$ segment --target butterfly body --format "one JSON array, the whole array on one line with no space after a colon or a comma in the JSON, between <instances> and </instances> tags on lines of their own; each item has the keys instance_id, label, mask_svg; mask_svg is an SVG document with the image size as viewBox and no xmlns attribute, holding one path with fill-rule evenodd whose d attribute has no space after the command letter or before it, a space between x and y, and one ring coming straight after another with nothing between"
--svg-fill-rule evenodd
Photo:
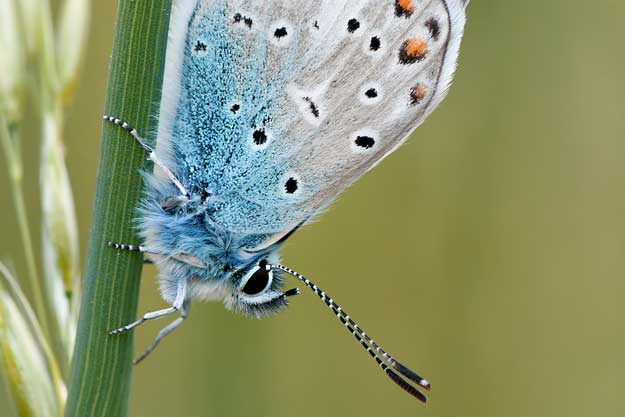
<instances>
[{"instance_id":1,"label":"butterfly body","mask_svg":"<svg viewBox=\"0 0 625 417\"><path fill-rule=\"evenodd\" d=\"M255 317L261 317L285 306L286 302L279 289L281 281L277 276L271 283L273 289L251 306L237 302L240 296L236 291L245 272L253 267L262 258L277 263L276 246L250 253L249 249L266 240L266 235L243 234L230 231L215 223L211 218L214 209L211 204L209 196L192 194L190 199L177 200L178 190L153 178L147 184L147 197L140 208L139 215L139 232L145 247L149 249L147 256L159 269L159 279L162 295L165 300L173 303L178 294L180 281L186 282L188 286L187 291L190 299L205 301L212 300L224 301L227 306Z\"/></svg>"},{"instance_id":2,"label":"butterfly body","mask_svg":"<svg viewBox=\"0 0 625 417\"><path fill-rule=\"evenodd\" d=\"M129 130L156 163L154 173L146 173L146 195L139 212L138 224L143 250L158 267L162 296L178 310L187 311L191 300L223 300L226 306L258 318L284 308L294 290L282 292L282 274L291 274L312 289L340 317L341 309L312 283L287 268L277 265L279 248L290 235L325 209L342 191L400 146L444 98L454 72L464 24L466 0L266 0L173 0L156 150L145 145L135 132ZM346 318L341 319L348 329L359 329ZM387 360L386 354L374 343L373 347ZM120 330L124 331L140 324L141 320ZM108 119L124 127L125 123L113 118ZM416 377L407 377L425 387Z\"/></svg>"}]
</instances>

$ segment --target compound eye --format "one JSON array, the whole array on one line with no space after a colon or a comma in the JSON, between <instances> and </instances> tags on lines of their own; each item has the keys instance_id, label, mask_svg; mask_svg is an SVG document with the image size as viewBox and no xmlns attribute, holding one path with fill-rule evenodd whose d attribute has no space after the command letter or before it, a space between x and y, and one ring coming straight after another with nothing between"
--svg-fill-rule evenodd
<instances>
[{"instance_id":1,"label":"compound eye","mask_svg":"<svg viewBox=\"0 0 625 417\"><path fill-rule=\"evenodd\" d=\"M272 271L267 269L266 265L266 261L262 260L259 264L259 266L255 267L253 271L243 287L242 292L247 295L254 296L263 293L271 284L273 277Z\"/></svg>"}]
</instances>

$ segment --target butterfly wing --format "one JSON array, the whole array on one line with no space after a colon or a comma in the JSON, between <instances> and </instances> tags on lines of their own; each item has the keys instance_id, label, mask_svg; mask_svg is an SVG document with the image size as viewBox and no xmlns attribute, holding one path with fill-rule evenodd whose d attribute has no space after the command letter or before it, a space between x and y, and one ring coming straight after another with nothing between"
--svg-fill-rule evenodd
<instances>
[{"instance_id":1,"label":"butterfly wing","mask_svg":"<svg viewBox=\"0 0 625 417\"><path fill-rule=\"evenodd\" d=\"M359 177L398 147L444 98L453 76L464 26L466 0L374 0L346 1L272 0L268 1L174 0L160 117L158 150L170 156L167 161L192 193L204 192L211 195L211 218L226 229L239 233L282 233L312 217Z\"/></svg>"}]
</instances>

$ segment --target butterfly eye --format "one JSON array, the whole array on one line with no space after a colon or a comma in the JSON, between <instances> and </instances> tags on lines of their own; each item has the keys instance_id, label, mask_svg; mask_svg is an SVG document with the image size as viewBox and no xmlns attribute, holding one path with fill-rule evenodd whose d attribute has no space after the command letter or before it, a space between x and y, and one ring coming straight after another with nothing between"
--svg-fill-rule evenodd
<instances>
[{"instance_id":1,"label":"butterfly eye","mask_svg":"<svg viewBox=\"0 0 625 417\"><path fill-rule=\"evenodd\" d=\"M267 269L266 265L268 264L264 260L259 263L259 265L252 270L251 274L245 283L242 289L243 293L250 296L254 296L263 293L266 289L270 287L273 279L273 275L272 271Z\"/></svg>"}]
</instances>

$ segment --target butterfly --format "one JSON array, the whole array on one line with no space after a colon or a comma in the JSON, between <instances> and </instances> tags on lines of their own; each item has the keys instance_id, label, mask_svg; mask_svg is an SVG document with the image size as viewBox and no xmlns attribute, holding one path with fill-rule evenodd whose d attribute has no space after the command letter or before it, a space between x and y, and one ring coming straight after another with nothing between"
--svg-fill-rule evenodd
<instances>
[{"instance_id":1,"label":"butterfly","mask_svg":"<svg viewBox=\"0 0 625 417\"><path fill-rule=\"evenodd\" d=\"M147 321L179 313L178 317L158 334L152 345L136 361L141 361L187 317L193 300L220 300L229 308L257 319L282 310L299 290L282 290L286 276L292 276L314 292L332 311L394 382L422 402L427 399L419 389L430 390L430 384L386 352L326 293L302 275L280 264L278 251L287 239L297 230L323 212L340 193L402 144L444 98L454 74L465 22L466 0L257 0L174 0L172 6L156 147L151 147L129 123L108 115L103 118L126 129L146 151L154 164L154 172L145 174L146 192L138 211L139 246L109 242L109 246L123 250L140 251L157 266L161 295L172 307L145 314L141 319L111 332L119 335Z\"/></svg>"}]
</instances>

